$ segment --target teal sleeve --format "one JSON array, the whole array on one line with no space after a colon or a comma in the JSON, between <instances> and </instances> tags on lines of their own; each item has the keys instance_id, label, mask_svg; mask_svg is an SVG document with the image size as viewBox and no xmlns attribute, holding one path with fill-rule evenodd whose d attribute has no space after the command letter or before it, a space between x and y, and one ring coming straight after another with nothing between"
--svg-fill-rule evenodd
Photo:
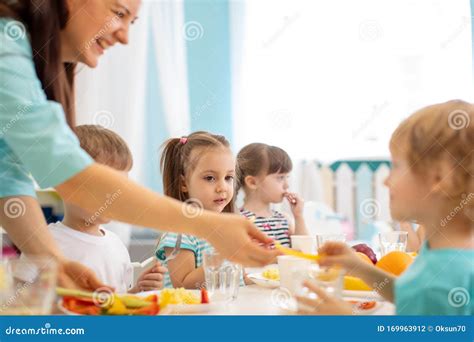
<instances>
[{"instance_id":1,"label":"teal sleeve","mask_svg":"<svg viewBox=\"0 0 474 342\"><path fill-rule=\"evenodd\" d=\"M10 20L1 19L0 24L0 156L0 177L2 177L1 196L20 194L34 191L29 175L30 173L41 187L51 187L62 183L84 169L93 162L89 155L81 149L77 138L67 124L62 106L56 102L48 101L41 84L37 76L32 58L30 45L26 36L17 40L13 40L7 36L5 26ZM9 185L4 184L9 180L13 181Z\"/></svg>"},{"instance_id":2,"label":"teal sleeve","mask_svg":"<svg viewBox=\"0 0 474 342\"><path fill-rule=\"evenodd\" d=\"M176 245L178 234L174 233L167 233L166 237L162 240L158 246L156 251L156 255L159 260L165 260L166 258L165 252L165 248L174 248ZM198 248L195 237L183 234L180 248L183 249L190 250L196 254Z\"/></svg>"}]
</instances>

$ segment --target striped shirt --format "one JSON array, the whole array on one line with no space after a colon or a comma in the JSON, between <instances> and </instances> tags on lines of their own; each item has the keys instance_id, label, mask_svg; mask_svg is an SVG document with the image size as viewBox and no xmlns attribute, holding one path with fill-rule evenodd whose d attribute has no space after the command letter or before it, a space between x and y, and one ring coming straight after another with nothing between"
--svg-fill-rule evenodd
<instances>
[{"instance_id":1,"label":"striped shirt","mask_svg":"<svg viewBox=\"0 0 474 342\"><path fill-rule=\"evenodd\" d=\"M282 246L291 247L290 235L289 228L289 223L287 217L282 214L282 213L272 210L272 216L266 217L256 216L256 214L248 210L241 208L240 213L244 216L249 219L253 219L253 223L263 232L265 233L271 238L280 243Z\"/></svg>"},{"instance_id":2,"label":"striped shirt","mask_svg":"<svg viewBox=\"0 0 474 342\"><path fill-rule=\"evenodd\" d=\"M189 250L193 252L195 257L195 268L203 266L203 257L204 253L208 253L214 251L214 248L206 240L190 235L182 234L181 249ZM168 233L166 237L161 241L157 249L156 254L157 258L162 261L166 260L165 248L169 248L173 249L176 245L177 239L178 234L174 233ZM164 278L164 288L172 288L173 285L168 271ZM165 267L169 267L166 262L162 262Z\"/></svg>"}]
</instances>

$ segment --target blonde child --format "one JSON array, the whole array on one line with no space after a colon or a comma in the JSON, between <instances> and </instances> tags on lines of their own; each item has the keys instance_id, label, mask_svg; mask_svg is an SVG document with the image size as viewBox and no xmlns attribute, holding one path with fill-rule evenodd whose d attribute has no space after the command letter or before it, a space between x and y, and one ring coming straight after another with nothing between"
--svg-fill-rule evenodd
<instances>
[{"instance_id":1,"label":"blonde child","mask_svg":"<svg viewBox=\"0 0 474 342\"><path fill-rule=\"evenodd\" d=\"M163 277L167 270L158 263L146 270L132 288L133 269L131 265L129 252L117 235L101 226L110 220L106 218L108 201L114 201L120 194L120 189L117 189L96 213L89 212L68 202L64 203L65 216L62 222L57 222L49 225L49 229L65 256L71 260L78 261L91 268L103 282L115 288L117 292L126 292L135 293L141 291L155 290L163 287ZM132 155L125 141L115 133L103 127L94 125L82 125L75 128L81 146L95 161L113 168L127 176L133 164Z\"/></svg>"},{"instance_id":2,"label":"blonde child","mask_svg":"<svg viewBox=\"0 0 474 342\"><path fill-rule=\"evenodd\" d=\"M229 144L225 137L204 132L195 132L187 137L169 139L165 142L161 160L161 167L165 195L196 206L196 211L188 213L195 216L202 209L218 212L230 213L234 211L235 165L235 159L230 149ZM165 276L165 287L181 287L192 289L201 287L205 280L204 272L202 266L204 253L214 251L213 247L205 240L191 235L183 234L180 251L175 258L167 262L169 272ZM157 248L156 254L159 260L163 260L171 253L177 242L177 234L168 234Z\"/></svg>"},{"instance_id":3,"label":"blonde child","mask_svg":"<svg viewBox=\"0 0 474 342\"><path fill-rule=\"evenodd\" d=\"M319 252L326 255L319 263L324 266L343 265L348 273L361 278L368 284L372 284L383 297L396 304L396 313L400 315L472 315L474 311L474 243L473 234L474 184L472 176L474 172L474 104L457 100L425 107L403 121L393 134L390 143L393 167L385 183L389 188L391 216L396 220L419 222L424 228L426 236L418 256L410 267L398 278L362 261L350 247L340 243L326 243ZM310 282L305 282L306 287L318 294L319 299L299 298L300 303L306 307L302 312L314 314L351 314L351 308L344 302L329 295Z\"/></svg>"},{"instance_id":4,"label":"blonde child","mask_svg":"<svg viewBox=\"0 0 474 342\"><path fill-rule=\"evenodd\" d=\"M245 195L243 207L240 209L240 213L253 221L258 228L276 241L282 245L290 247L291 243L290 239L291 235L308 235L303 216L303 210L304 202L297 194L289 192L288 176L292 169L292 163L288 154L281 148L260 143L254 143L246 146L238 153L237 160L239 187L243 189ZM281 203L285 198L289 202L295 223L291 223L289 217L282 213L271 209L271 203Z\"/></svg>"}]
</instances>

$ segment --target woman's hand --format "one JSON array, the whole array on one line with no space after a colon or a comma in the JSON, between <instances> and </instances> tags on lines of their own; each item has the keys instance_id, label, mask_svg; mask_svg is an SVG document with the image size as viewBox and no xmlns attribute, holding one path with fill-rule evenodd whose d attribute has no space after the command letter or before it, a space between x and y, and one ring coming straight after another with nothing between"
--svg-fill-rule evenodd
<instances>
[{"instance_id":1,"label":"woman's hand","mask_svg":"<svg viewBox=\"0 0 474 342\"><path fill-rule=\"evenodd\" d=\"M78 262L64 259L58 262L58 285L62 287L69 288L73 288L82 289L90 291L94 291L100 288L115 290L111 287L106 285L99 280L93 271L89 268Z\"/></svg>"},{"instance_id":2,"label":"woman's hand","mask_svg":"<svg viewBox=\"0 0 474 342\"><path fill-rule=\"evenodd\" d=\"M273 242L267 235L257 229L250 221L243 217L238 215L220 214L215 216L213 220L215 223L211 226L209 231L202 237L209 241L226 259L238 263L251 267L260 267L275 262L277 256L282 253L270 248Z\"/></svg>"},{"instance_id":3,"label":"woman's hand","mask_svg":"<svg viewBox=\"0 0 474 342\"><path fill-rule=\"evenodd\" d=\"M297 296L298 306L298 313L308 315L353 315L353 308L351 304L330 295L311 281L306 281L302 284L307 287L311 292L315 293L318 297L317 299L311 299L307 297Z\"/></svg>"}]
</instances>

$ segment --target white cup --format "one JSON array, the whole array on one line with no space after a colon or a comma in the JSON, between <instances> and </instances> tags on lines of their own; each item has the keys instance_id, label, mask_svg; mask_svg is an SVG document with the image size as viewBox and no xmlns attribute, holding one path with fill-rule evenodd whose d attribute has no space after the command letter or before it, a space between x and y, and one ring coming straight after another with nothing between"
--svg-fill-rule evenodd
<instances>
[{"instance_id":1,"label":"white cup","mask_svg":"<svg viewBox=\"0 0 474 342\"><path fill-rule=\"evenodd\" d=\"M277 257L280 277L280 287L289 291L294 296L302 287L302 282L308 277L308 273L311 262L310 260L300 258L292 256L285 255Z\"/></svg>"},{"instance_id":2,"label":"white cup","mask_svg":"<svg viewBox=\"0 0 474 342\"><path fill-rule=\"evenodd\" d=\"M291 247L296 250L298 250L304 253L311 254L316 254L316 237L304 235L292 235L291 238Z\"/></svg>"},{"instance_id":3,"label":"white cup","mask_svg":"<svg viewBox=\"0 0 474 342\"><path fill-rule=\"evenodd\" d=\"M332 234L318 234L316 235L317 245L317 249L321 248L326 242L331 241L342 242L346 242L346 234L339 234L336 233Z\"/></svg>"}]
</instances>

